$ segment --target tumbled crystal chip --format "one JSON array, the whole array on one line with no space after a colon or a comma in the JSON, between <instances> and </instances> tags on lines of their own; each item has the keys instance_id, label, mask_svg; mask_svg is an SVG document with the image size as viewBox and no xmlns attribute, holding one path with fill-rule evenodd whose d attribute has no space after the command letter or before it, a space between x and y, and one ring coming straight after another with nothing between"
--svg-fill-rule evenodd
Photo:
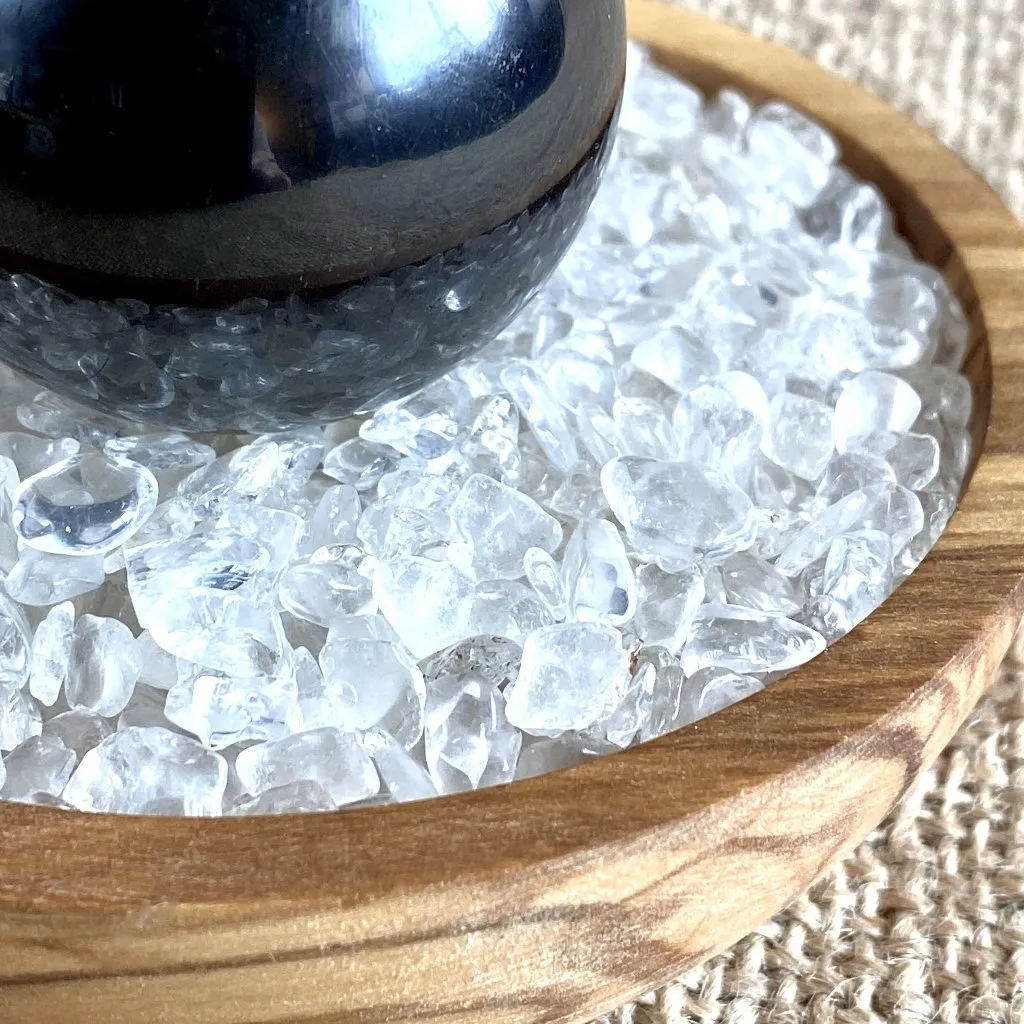
<instances>
[{"instance_id":1,"label":"tumbled crystal chip","mask_svg":"<svg viewBox=\"0 0 1024 1024\"><path fill-rule=\"evenodd\" d=\"M682 665L688 677L705 668L724 668L740 674L771 673L790 670L804 664L825 650L825 639L814 630L783 616L735 606L706 604L697 612L687 644L682 651Z\"/></svg>"},{"instance_id":2,"label":"tumbled crystal chip","mask_svg":"<svg viewBox=\"0 0 1024 1024\"><path fill-rule=\"evenodd\" d=\"M562 530L558 522L529 497L488 477L477 474L467 480L451 508L452 522L458 535L466 546L466 568L472 571L478 580L519 579L524 575L524 557L530 549L536 547L548 552L554 552L562 540Z\"/></svg>"},{"instance_id":3,"label":"tumbled crystal chip","mask_svg":"<svg viewBox=\"0 0 1024 1024\"><path fill-rule=\"evenodd\" d=\"M526 639L519 675L506 694L508 720L527 732L541 735L552 732L583 729L611 713L620 702L629 679L629 657L618 630L611 626L599 623L567 623L544 628L533 633Z\"/></svg>"},{"instance_id":4,"label":"tumbled crystal chip","mask_svg":"<svg viewBox=\"0 0 1024 1024\"><path fill-rule=\"evenodd\" d=\"M155 435L129 436L109 439L103 445L104 454L117 460L129 460L145 467L153 473L161 488L168 488L178 483L190 474L212 463L217 457L213 448L181 434L157 434Z\"/></svg>"},{"instance_id":5,"label":"tumbled crystal chip","mask_svg":"<svg viewBox=\"0 0 1024 1024\"><path fill-rule=\"evenodd\" d=\"M89 711L107 718L115 717L127 706L142 669L141 658L130 628L115 619L84 615L75 626L71 655L70 676L65 690L69 707Z\"/></svg>"},{"instance_id":6,"label":"tumbled crystal chip","mask_svg":"<svg viewBox=\"0 0 1024 1024\"><path fill-rule=\"evenodd\" d=\"M73 455L24 481L14 496L13 522L22 540L33 548L53 554L91 556L106 554L120 546L140 529L157 507L158 485L151 471L131 460L95 454Z\"/></svg>"},{"instance_id":7,"label":"tumbled crystal chip","mask_svg":"<svg viewBox=\"0 0 1024 1024\"><path fill-rule=\"evenodd\" d=\"M275 675L230 674L182 662L179 671L179 680L167 693L163 710L167 720L198 737L208 747L222 749L243 741L280 739L295 731L301 721L297 683L290 671L282 670Z\"/></svg>"},{"instance_id":8,"label":"tumbled crystal chip","mask_svg":"<svg viewBox=\"0 0 1024 1024\"><path fill-rule=\"evenodd\" d=\"M52 607L43 621L37 628L32 642L29 684L32 695L47 707L53 706L69 676L75 619L75 608L69 601Z\"/></svg>"},{"instance_id":9,"label":"tumbled crystal chip","mask_svg":"<svg viewBox=\"0 0 1024 1024\"><path fill-rule=\"evenodd\" d=\"M483 674L470 671L440 677L431 683L427 698L425 728L426 758L431 777L439 793L453 793L512 781L522 743L522 734L507 720L504 696L496 685Z\"/></svg>"},{"instance_id":10,"label":"tumbled crystal chip","mask_svg":"<svg viewBox=\"0 0 1024 1024\"><path fill-rule=\"evenodd\" d=\"M48 607L90 593L102 585L106 576L103 557L98 555L88 557L51 554L26 547L22 550L18 561L12 569L5 584L8 595L21 604L36 607Z\"/></svg>"},{"instance_id":11,"label":"tumbled crystal chip","mask_svg":"<svg viewBox=\"0 0 1024 1024\"><path fill-rule=\"evenodd\" d=\"M845 384L836 404L834 429L836 449L844 452L854 439L880 431L904 433L911 429L922 408L921 398L909 383L890 374L874 371L866 371Z\"/></svg>"},{"instance_id":12,"label":"tumbled crystal chip","mask_svg":"<svg viewBox=\"0 0 1024 1024\"><path fill-rule=\"evenodd\" d=\"M30 670L30 660L31 636L28 624L21 610L11 601L0 593L0 684L6 683L21 686Z\"/></svg>"},{"instance_id":13,"label":"tumbled crystal chip","mask_svg":"<svg viewBox=\"0 0 1024 1024\"><path fill-rule=\"evenodd\" d=\"M5 756L6 780L0 793L0 798L7 800L33 802L37 794L45 794L56 797L60 796L75 766L76 756L60 739L53 736L32 736Z\"/></svg>"},{"instance_id":14,"label":"tumbled crystal chip","mask_svg":"<svg viewBox=\"0 0 1024 1024\"><path fill-rule=\"evenodd\" d=\"M373 797L380 791L380 780L369 755L361 748L355 736L329 727L294 734L283 739L251 746L240 752L235 762L235 769L242 784L250 794L259 795L271 789L303 781L314 782L321 786L338 807Z\"/></svg>"},{"instance_id":15,"label":"tumbled crystal chip","mask_svg":"<svg viewBox=\"0 0 1024 1024\"><path fill-rule=\"evenodd\" d=\"M633 629L645 644L663 646L671 652L677 652L686 641L692 621L705 597L705 580L695 565L679 566L674 574L667 573L654 563L643 567L637 572L638 602Z\"/></svg>"},{"instance_id":16,"label":"tumbled crystal chip","mask_svg":"<svg viewBox=\"0 0 1024 1024\"><path fill-rule=\"evenodd\" d=\"M231 510L210 529L181 540L171 540L127 550L128 584L140 625L149 630L161 648L182 658L228 672L264 673L278 662L282 653L282 639L273 600L282 573L296 547L301 521L293 514L255 507Z\"/></svg>"},{"instance_id":17,"label":"tumbled crystal chip","mask_svg":"<svg viewBox=\"0 0 1024 1024\"><path fill-rule=\"evenodd\" d=\"M460 430L468 417L470 402L469 390L459 381L446 378L409 397L383 407L361 426L360 436L363 440L390 447L403 454L431 459L444 455L453 448Z\"/></svg>"},{"instance_id":18,"label":"tumbled crystal chip","mask_svg":"<svg viewBox=\"0 0 1024 1024\"><path fill-rule=\"evenodd\" d=\"M398 742L386 732L376 729L364 733L360 739L361 746L372 758L383 785L392 801L398 803L424 799L437 795L437 790L429 774L413 756Z\"/></svg>"},{"instance_id":19,"label":"tumbled crystal chip","mask_svg":"<svg viewBox=\"0 0 1024 1024\"><path fill-rule=\"evenodd\" d=\"M752 503L744 492L715 472L691 463L670 463L632 457L624 457L612 461L602 469L601 477L603 488L613 512L624 527L634 547L643 555L690 561L699 557L719 560L749 547L756 536L756 520Z\"/></svg>"},{"instance_id":20,"label":"tumbled crystal chip","mask_svg":"<svg viewBox=\"0 0 1024 1024\"><path fill-rule=\"evenodd\" d=\"M605 519L580 522L569 541L563 559L563 577L569 612L578 621L606 621L613 625L622 625L632 619L636 611L637 591L635 575L617 528Z\"/></svg>"},{"instance_id":21,"label":"tumbled crystal chip","mask_svg":"<svg viewBox=\"0 0 1024 1024\"><path fill-rule=\"evenodd\" d=\"M332 635L320 654L320 666L340 724L349 731L367 730L382 723L399 702L418 701L417 693L423 689L423 680L419 669L408 665L400 658L395 646L388 642L365 639L355 639Z\"/></svg>"},{"instance_id":22,"label":"tumbled crystal chip","mask_svg":"<svg viewBox=\"0 0 1024 1024\"><path fill-rule=\"evenodd\" d=\"M466 635L472 615L475 590L472 580L455 565L426 558L406 558L380 567L374 577L373 592L382 613L411 652L418 658L424 658L451 645Z\"/></svg>"},{"instance_id":23,"label":"tumbled crystal chip","mask_svg":"<svg viewBox=\"0 0 1024 1024\"><path fill-rule=\"evenodd\" d=\"M687 680L684 696L687 717L694 721L704 718L728 707L764 689L764 684L754 676L740 674L725 668L711 668L698 671L691 679Z\"/></svg>"},{"instance_id":24,"label":"tumbled crystal chip","mask_svg":"<svg viewBox=\"0 0 1024 1024\"><path fill-rule=\"evenodd\" d=\"M85 754L64 790L62 799L80 810L116 813L215 816L221 813L228 772L227 761L194 739L159 728L131 727L113 734Z\"/></svg>"}]
</instances>

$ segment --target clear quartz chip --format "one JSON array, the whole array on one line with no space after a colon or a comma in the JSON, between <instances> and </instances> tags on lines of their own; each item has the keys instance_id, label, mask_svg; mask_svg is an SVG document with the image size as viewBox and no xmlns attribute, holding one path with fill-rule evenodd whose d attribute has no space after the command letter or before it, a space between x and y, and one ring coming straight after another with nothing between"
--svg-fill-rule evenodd
<instances>
[{"instance_id":1,"label":"clear quartz chip","mask_svg":"<svg viewBox=\"0 0 1024 1024\"><path fill-rule=\"evenodd\" d=\"M527 550L524 556L524 568L527 581L541 600L548 608L554 620L561 621L565 619L568 611L565 587L562 579L560 567L551 554L541 548L534 547Z\"/></svg>"},{"instance_id":2,"label":"clear quartz chip","mask_svg":"<svg viewBox=\"0 0 1024 1024\"><path fill-rule=\"evenodd\" d=\"M161 690L168 690L175 685L178 679L178 661L173 655L162 649L148 631L144 631L136 638L136 647L141 666L140 683Z\"/></svg>"},{"instance_id":3,"label":"clear quartz chip","mask_svg":"<svg viewBox=\"0 0 1024 1024\"><path fill-rule=\"evenodd\" d=\"M107 554L120 546L142 527L156 509L158 490L157 480L147 468L129 460L94 454L81 454L60 462L24 481L14 496L12 520L20 538L29 546L51 554L91 556Z\"/></svg>"},{"instance_id":4,"label":"clear quartz chip","mask_svg":"<svg viewBox=\"0 0 1024 1024\"><path fill-rule=\"evenodd\" d=\"M161 490L166 491L191 474L215 461L217 452L210 446L194 440L185 435L172 433L110 438L103 445L103 453L114 460L129 460L148 469L158 482Z\"/></svg>"},{"instance_id":5,"label":"clear quartz chip","mask_svg":"<svg viewBox=\"0 0 1024 1024\"><path fill-rule=\"evenodd\" d=\"M375 728L363 734L360 739L361 746L372 758L384 788L392 802L400 803L424 799L438 795L437 790L426 768L389 734Z\"/></svg>"},{"instance_id":6,"label":"clear quartz chip","mask_svg":"<svg viewBox=\"0 0 1024 1024\"><path fill-rule=\"evenodd\" d=\"M721 566L722 583L730 603L760 611L788 615L798 614L803 607L802 594L793 580L783 575L767 562L749 553L743 553L730 559Z\"/></svg>"},{"instance_id":7,"label":"clear quartz chip","mask_svg":"<svg viewBox=\"0 0 1024 1024\"><path fill-rule=\"evenodd\" d=\"M518 644L507 638L484 635L471 637L419 663L428 687L435 681L445 676L472 676L483 679L489 684L503 691L517 676L523 651Z\"/></svg>"},{"instance_id":8,"label":"clear quartz chip","mask_svg":"<svg viewBox=\"0 0 1024 1024\"><path fill-rule=\"evenodd\" d=\"M302 780L294 783L289 783L267 790L259 796L238 802L225 812L228 816L254 816L332 811L338 807L323 787L315 782Z\"/></svg>"},{"instance_id":9,"label":"clear quartz chip","mask_svg":"<svg viewBox=\"0 0 1024 1024\"><path fill-rule=\"evenodd\" d=\"M424 689L423 678L419 668L407 664L394 644L384 641L350 638L330 635L319 659L326 689L340 724L347 731L365 731L388 721L390 715L396 708L422 705Z\"/></svg>"},{"instance_id":10,"label":"clear quartz chip","mask_svg":"<svg viewBox=\"0 0 1024 1024\"><path fill-rule=\"evenodd\" d=\"M897 482L896 475L885 459L869 452L858 445L858 447L836 455L831 459L816 487L814 502L817 507L823 510L850 494L880 484L893 484Z\"/></svg>"},{"instance_id":11,"label":"clear quartz chip","mask_svg":"<svg viewBox=\"0 0 1024 1024\"><path fill-rule=\"evenodd\" d=\"M556 397L537 371L526 363L517 363L503 369L500 376L501 383L516 404L545 454L555 468L564 473L570 472L580 459L579 450L565 414Z\"/></svg>"},{"instance_id":12,"label":"clear quartz chip","mask_svg":"<svg viewBox=\"0 0 1024 1024\"><path fill-rule=\"evenodd\" d=\"M661 381L673 390L682 393L688 391L704 378L715 376L722 369L719 357L692 334L680 327L672 327L658 332L638 345L633 351L631 359L634 365Z\"/></svg>"},{"instance_id":13,"label":"clear quartz chip","mask_svg":"<svg viewBox=\"0 0 1024 1024\"><path fill-rule=\"evenodd\" d=\"M159 728L132 727L112 734L84 755L63 791L63 799L78 810L134 814L157 814L207 817L220 815L229 767L223 757L207 749L196 740Z\"/></svg>"},{"instance_id":14,"label":"clear quartz chip","mask_svg":"<svg viewBox=\"0 0 1024 1024\"><path fill-rule=\"evenodd\" d=\"M461 451L474 471L494 478L511 487L516 487L520 483L522 458L519 444L520 418L518 409L509 396L500 393L491 396L482 403L471 426L468 438L462 443Z\"/></svg>"},{"instance_id":15,"label":"clear quartz chip","mask_svg":"<svg viewBox=\"0 0 1024 1024\"><path fill-rule=\"evenodd\" d=\"M629 678L629 658L618 629L602 623L567 623L544 628L531 634L524 645L522 664L517 678L506 694L508 720L525 731L542 735L549 732L584 729L611 713L621 703Z\"/></svg>"},{"instance_id":16,"label":"clear quartz chip","mask_svg":"<svg viewBox=\"0 0 1024 1024\"><path fill-rule=\"evenodd\" d=\"M500 580L480 584L476 587L473 607L468 630L470 634L489 634L521 643L525 636L537 629L553 624L554 618L548 607L532 589L519 582Z\"/></svg>"},{"instance_id":17,"label":"clear quartz chip","mask_svg":"<svg viewBox=\"0 0 1024 1024\"><path fill-rule=\"evenodd\" d=\"M357 437L345 441L331 450L324 459L323 472L330 477L355 488L359 492L372 491L384 475L393 469L398 460L397 453L392 448Z\"/></svg>"},{"instance_id":18,"label":"clear quartz chip","mask_svg":"<svg viewBox=\"0 0 1024 1024\"><path fill-rule=\"evenodd\" d=\"M771 102L758 109L745 126L745 140L751 159L755 161L767 184L779 190L797 206L809 206L828 184L832 173L832 166L838 157L838 148L832 137L821 127L793 108L781 102Z\"/></svg>"},{"instance_id":19,"label":"clear quartz chip","mask_svg":"<svg viewBox=\"0 0 1024 1024\"><path fill-rule=\"evenodd\" d=\"M423 558L405 558L379 567L374 577L373 592L381 612L410 651L418 658L424 658L445 648L468 634L474 604L475 588L472 579L454 564Z\"/></svg>"},{"instance_id":20,"label":"clear quartz chip","mask_svg":"<svg viewBox=\"0 0 1024 1024\"><path fill-rule=\"evenodd\" d=\"M34 663L33 643L28 623L20 608L12 601L0 593L0 685L12 685L21 686L29 675ZM44 632L44 644L47 637Z\"/></svg>"},{"instance_id":21,"label":"clear quartz chip","mask_svg":"<svg viewBox=\"0 0 1024 1024\"><path fill-rule=\"evenodd\" d=\"M686 683L684 701L686 718L696 721L722 710L764 689L764 684L754 676L741 674L724 668L708 668L695 673Z\"/></svg>"},{"instance_id":22,"label":"clear quartz chip","mask_svg":"<svg viewBox=\"0 0 1024 1024\"><path fill-rule=\"evenodd\" d=\"M106 577L102 556L81 557L52 554L24 547L17 562L11 570L6 582L6 593L21 604L34 607L48 607L95 591L102 585Z\"/></svg>"},{"instance_id":23,"label":"clear quartz chip","mask_svg":"<svg viewBox=\"0 0 1024 1024\"><path fill-rule=\"evenodd\" d=\"M889 534L879 530L865 530L840 536L832 543L826 560L819 603L823 634L828 638L835 639L850 631L879 605L892 590L893 580L893 542Z\"/></svg>"},{"instance_id":24,"label":"clear quartz chip","mask_svg":"<svg viewBox=\"0 0 1024 1024\"><path fill-rule=\"evenodd\" d=\"M455 532L465 546L464 568L472 572L477 580L518 579L524 575L523 558L531 548L539 548L550 553L557 549L562 539L562 529L558 522L529 497L488 477L477 474L467 480L451 508L451 517Z\"/></svg>"},{"instance_id":25,"label":"clear quartz chip","mask_svg":"<svg viewBox=\"0 0 1024 1024\"><path fill-rule=\"evenodd\" d=\"M351 544L356 540L356 530L362 510L358 491L351 485L342 484L328 488L321 497L312 519L305 545L311 551L319 548Z\"/></svg>"},{"instance_id":26,"label":"clear quartz chip","mask_svg":"<svg viewBox=\"0 0 1024 1024\"><path fill-rule=\"evenodd\" d=\"M128 704L142 670L141 658L131 630L121 622L110 618L102 618L87 614L81 617L75 625L70 660L70 669L65 691L69 707L74 710L83 710L108 718L116 717Z\"/></svg>"},{"instance_id":27,"label":"clear quartz chip","mask_svg":"<svg viewBox=\"0 0 1024 1024\"><path fill-rule=\"evenodd\" d=\"M437 792L444 795L513 781L523 736L507 720L504 696L495 684L480 673L469 671L435 678L431 683L427 695L425 730L425 746L427 766Z\"/></svg>"},{"instance_id":28,"label":"clear quartz chip","mask_svg":"<svg viewBox=\"0 0 1024 1024\"><path fill-rule=\"evenodd\" d=\"M40 391L30 400L17 407L17 420L26 430L55 439L72 439L86 444L101 445L108 439L139 432L140 425L127 420L113 417L70 401L49 391Z\"/></svg>"},{"instance_id":29,"label":"clear quartz chip","mask_svg":"<svg viewBox=\"0 0 1024 1024\"><path fill-rule=\"evenodd\" d=\"M615 402L613 409L613 421L622 449L632 455L668 461L678 458L680 454L679 442L674 433L672 424L660 402L646 398L619 397Z\"/></svg>"},{"instance_id":30,"label":"clear quartz chip","mask_svg":"<svg viewBox=\"0 0 1024 1024\"><path fill-rule=\"evenodd\" d=\"M606 520L586 520L577 525L567 545L563 559L562 572L569 614L578 621L604 621L619 627L630 621L636 612L637 600L636 578L618 529Z\"/></svg>"},{"instance_id":31,"label":"clear quartz chip","mask_svg":"<svg viewBox=\"0 0 1024 1024\"><path fill-rule=\"evenodd\" d=\"M405 455L434 459L452 450L460 432L466 426L470 408L470 394L465 384L454 378L446 377L411 396L386 406L376 412L360 429L360 436L363 440L389 447Z\"/></svg>"},{"instance_id":32,"label":"clear quartz chip","mask_svg":"<svg viewBox=\"0 0 1024 1024\"><path fill-rule=\"evenodd\" d=\"M859 455L863 458L883 459L893 475L893 482L914 491L923 491L939 476L942 455L939 441L930 434L904 433L895 433L888 431L876 431L869 434L857 436L852 441L847 453Z\"/></svg>"},{"instance_id":33,"label":"clear quartz chip","mask_svg":"<svg viewBox=\"0 0 1024 1024\"><path fill-rule=\"evenodd\" d=\"M762 451L775 462L798 477L812 482L818 480L826 468L833 452L833 411L821 402L794 394L780 394L771 400L771 425L762 442Z\"/></svg>"},{"instance_id":34,"label":"clear quartz chip","mask_svg":"<svg viewBox=\"0 0 1024 1024\"><path fill-rule=\"evenodd\" d=\"M59 738L51 735L40 735L29 738L5 756L6 779L0 792L0 799L25 802L33 802L35 795L41 793L56 797L60 796L72 774L76 761L76 754L67 748Z\"/></svg>"},{"instance_id":35,"label":"clear quartz chip","mask_svg":"<svg viewBox=\"0 0 1024 1024\"><path fill-rule=\"evenodd\" d=\"M11 683L0 683L0 751L11 751L30 737L40 735L42 731L42 713L38 704L28 692Z\"/></svg>"},{"instance_id":36,"label":"clear quartz chip","mask_svg":"<svg viewBox=\"0 0 1024 1024\"><path fill-rule=\"evenodd\" d=\"M889 374L875 371L866 371L845 384L836 403L834 426L836 448L841 452L846 450L855 439L880 431L903 433L910 431L922 409L921 398L911 385L899 378Z\"/></svg>"},{"instance_id":37,"label":"clear quartz chip","mask_svg":"<svg viewBox=\"0 0 1024 1024\"><path fill-rule=\"evenodd\" d=\"M646 645L659 645L671 652L678 652L687 640L692 621L705 597L705 579L695 565L678 566L676 572L669 574L655 564L641 566L637 574L638 604L633 628Z\"/></svg>"},{"instance_id":38,"label":"clear quartz chip","mask_svg":"<svg viewBox=\"0 0 1024 1024\"><path fill-rule=\"evenodd\" d=\"M294 616L327 628L341 616L366 614L376 609L372 591L372 573L367 570L365 553L359 547L339 546L321 548L307 561L294 565L286 571L281 580L279 594L281 606Z\"/></svg>"},{"instance_id":39,"label":"clear quartz chip","mask_svg":"<svg viewBox=\"0 0 1024 1024\"><path fill-rule=\"evenodd\" d=\"M602 485L612 511L623 526L633 546L641 555L691 561L696 557L719 560L751 546L756 536L756 522L753 505L745 493L717 473L692 463L668 463L632 457L625 457L611 461L601 472Z\"/></svg>"},{"instance_id":40,"label":"clear quartz chip","mask_svg":"<svg viewBox=\"0 0 1024 1024\"><path fill-rule=\"evenodd\" d=\"M106 719L89 711L81 710L70 710L47 719L43 726L42 735L59 740L79 760L90 750L101 742L114 731Z\"/></svg>"},{"instance_id":41,"label":"clear quartz chip","mask_svg":"<svg viewBox=\"0 0 1024 1024\"><path fill-rule=\"evenodd\" d=\"M282 638L273 600L280 578L295 549L301 525L299 518L290 513L256 507L232 509L219 519L214 527L182 539L127 549L128 584L140 626L149 630L161 648L182 658L226 672L264 672L276 665L282 655Z\"/></svg>"},{"instance_id":42,"label":"clear quartz chip","mask_svg":"<svg viewBox=\"0 0 1024 1024\"><path fill-rule=\"evenodd\" d=\"M293 734L282 739L250 746L240 752L235 761L235 769L242 784L251 795L259 796L273 789L300 782L316 782L338 807L373 798L380 791L380 779L370 757L360 745L356 736L328 727Z\"/></svg>"},{"instance_id":43,"label":"clear quartz chip","mask_svg":"<svg viewBox=\"0 0 1024 1024\"><path fill-rule=\"evenodd\" d=\"M680 398L675 407L672 421L680 459L714 469L729 479L744 487L749 483L754 467L754 458L759 448L769 417L767 399L764 395L765 417L740 402L732 389L722 385L719 378L694 388ZM748 378L759 389L753 378Z\"/></svg>"},{"instance_id":44,"label":"clear quartz chip","mask_svg":"<svg viewBox=\"0 0 1024 1024\"><path fill-rule=\"evenodd\" d=\"M56 464L77 454L81 447L80 442L72 438L62 438L54 440L43 439L30 434L18 432L0 432L0 456L10 460L15 466L20 479L25 480L49 469Z\"/></svg>"},{"instance_id":45,"label":"clear quartz chip","mask_svg":"<svg viewBox=\"0 0 1024 1024\"><path fill-rule=\"evenodd\" d=\"M699 610L694 620L688 641L682 652L682 666L688 677L706 668L723 668L742 674L771 673L791 670L811 660L825 649L825 639L814 630L784 616L730 605L706 604Z\"/></svg>"},{"instance_id":46,"label":"clear quartz chip","mask_svg":"<svg viewBox=\"0 0 1024 1024\"><path fill-rule=\"evenodd\" d=\"M298 687L293 674L286 669L273 676L234 676L182 662L179 680L166 694L164 713L168 721L200 739L208 748L221 749L250 740L273 740L286 737L298 728L302 719L298 698Z\"/></svg>"}]
</instances>

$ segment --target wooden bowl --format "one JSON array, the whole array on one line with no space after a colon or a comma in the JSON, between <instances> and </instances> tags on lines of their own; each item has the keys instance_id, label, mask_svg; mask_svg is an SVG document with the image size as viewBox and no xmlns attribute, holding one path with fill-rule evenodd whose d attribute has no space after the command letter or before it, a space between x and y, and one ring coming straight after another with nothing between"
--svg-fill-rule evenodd
<instances>
[{"instance_id":1,"label":"wooden bowl","mask_svg":"<svg viewBox=\"0 0 1024 1024\"><path fill-rule=\"evenodd\" d=\"M741 937L785 904L872 828L949 740L993 675L1024 608L1024 412L1024 232L985 184L924 131L871 96L796 55L692 15L638 0L630 7L635 37L654 43L663 62L709 90L730 82L758 98L777 95L801 107L836 131L852 169L879 185L900 213L900 227L923 258L943 268L971 316L975 336L968 363L977 398L975 438L985 446L959 511L937 548L907 583L861 627L811 664L738 706L666 738L592 764L505 788L415 805L263 820L124 819L10 805L0 809L0 1020L52 1024L367 1024L381 1022L504 1024L583 1021L663 982Z\"/></svg>"}]
</instances>

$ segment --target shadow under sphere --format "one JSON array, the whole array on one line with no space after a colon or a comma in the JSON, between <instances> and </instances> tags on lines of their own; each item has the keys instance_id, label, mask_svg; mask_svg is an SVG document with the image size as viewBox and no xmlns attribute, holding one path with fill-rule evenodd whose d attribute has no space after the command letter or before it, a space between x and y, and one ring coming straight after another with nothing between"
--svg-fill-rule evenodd
<instances>
[{"instance_id":1,"label":"shadow under sphere","mask_svg":"<svg viewBox=\"0 0 1024 1024\"><path fill-rule=\"evenodd\" d=\"M0 0L0 269L0 358L66 396L138 419L194 430L263 430L348 416L423 385L492 338L552 271L577 232L598 184L625 75L625 23L622 0L201 0Z\"/></svg>"}]
</instances>

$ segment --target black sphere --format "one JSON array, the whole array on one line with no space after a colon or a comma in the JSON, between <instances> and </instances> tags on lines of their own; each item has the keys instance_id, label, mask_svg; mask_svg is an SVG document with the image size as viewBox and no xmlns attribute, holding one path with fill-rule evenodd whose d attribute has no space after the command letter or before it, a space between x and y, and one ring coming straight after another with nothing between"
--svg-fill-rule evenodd
<instances>
[{"instance_id":1,"label":"black sphere","mask_svg":"<svg viewBox=\"0 0 1024 1024\"><path fill-rule=\"evenodd\" d=\"M22 0L0 4L0 281L0 358L62 394L140 420L191 430L273 429L364 412L424 384L494 337L550 274L578 231L598 185L625 76L624 0Z\"/></svg>"}]
</instances>

